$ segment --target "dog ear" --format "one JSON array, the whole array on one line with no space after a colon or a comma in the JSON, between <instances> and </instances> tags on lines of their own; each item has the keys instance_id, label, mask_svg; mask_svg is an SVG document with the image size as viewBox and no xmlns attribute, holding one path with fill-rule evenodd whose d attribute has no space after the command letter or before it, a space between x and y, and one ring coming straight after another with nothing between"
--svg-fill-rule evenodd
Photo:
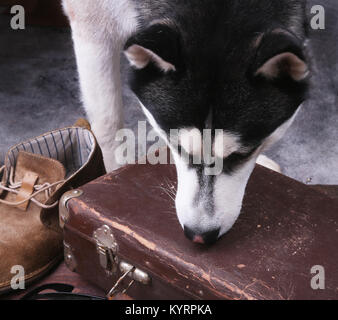
<instances>
[{"instance_id":1,"label":"dog ear","mask_svg":"<svg viewBox=\"0 0 338 320\"><path fill-rule=\"evenodd\" d=\"M262 77L267 80L290 79L298 82L306 79L309 74L309 71L303 51L303 44L298 38L289 32L281 29L278 29L262 37L257 53L254 75Z\"/></svg>"},{"instance_id":2,"label":"dog ear","mask_svg":"<svg viewBox=\"0 0 338 320\"><path fill-rule=\"evenodd\" d=\"M161 71L166 73L170 71L176 71L179 63L179 53L180 47L178 34L174 28L169 25L161 24L156 24L135 35L128 40L125 47L125 54L131 65L137 69L143 69L152 63Z\"/></svg>"}]
</instances>

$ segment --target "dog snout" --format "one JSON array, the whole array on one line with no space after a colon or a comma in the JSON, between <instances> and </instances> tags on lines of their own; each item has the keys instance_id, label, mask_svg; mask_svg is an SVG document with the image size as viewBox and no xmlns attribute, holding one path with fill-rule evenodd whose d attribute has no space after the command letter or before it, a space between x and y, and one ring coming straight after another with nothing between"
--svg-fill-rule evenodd
<instances>
[{"instance_id":1,"label":"dog snout","mask_svg":"<svg viewBox=\"0 0 338 320\"><path fill-rule=\"evenodd\" d=\"M184 231L185 235L187 238L195 243L201 244L210 245L214 243L218 240L220 231L220 228L211 230L203 233L195 231L192 229L186 226L184 226Z\"/></svg>"}]
</instances>

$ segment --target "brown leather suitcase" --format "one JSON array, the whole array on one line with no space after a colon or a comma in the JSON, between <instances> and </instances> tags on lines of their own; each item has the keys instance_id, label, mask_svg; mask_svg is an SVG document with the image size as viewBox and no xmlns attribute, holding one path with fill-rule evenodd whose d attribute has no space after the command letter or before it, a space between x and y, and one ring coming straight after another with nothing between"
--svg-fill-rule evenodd
<instances>
[{"instance_id":1,"label":"brown leather suitcase","mask_svg":"<svg viewBox=\"0 0 338 320\"><path fill-rule=\"evenodd\" d=\"M227 299L232 300L249 299L338 299L338 192L321 192L281 175L259 166L255 170L248 186L241 215L234 228L214 245L207 247L195 244L186 239L176 217L173 201L167 189L176 185L176 171L173 165L133 165L118 170L65 195L60 206L60 223L64 230L65 260L69 268L109 292L126 291L129 296L135 299ZM312 288L315 275L311 273L314 266L321 266L325 272L325 289Z\"/></svg>"}]
</instances>

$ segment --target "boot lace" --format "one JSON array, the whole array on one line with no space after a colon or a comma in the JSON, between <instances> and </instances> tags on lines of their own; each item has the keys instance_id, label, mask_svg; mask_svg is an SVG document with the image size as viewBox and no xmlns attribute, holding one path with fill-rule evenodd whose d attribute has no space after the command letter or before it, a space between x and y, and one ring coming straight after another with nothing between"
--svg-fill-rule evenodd
<instances>
[{"instance_id":1,"label":"boot lace","mask_svg":"<svg viewBox=\"0 0 338 320\"><path fill-rule=\"evenodd\" d=\"M36 196L42 193L46 193L45 194L46 201L50 198L52 192L52 188L61 184L65 182L65 180L62 180L51 184L49 183L45 183L41 185L35 185L34 188L35 192L24 200L18 202L14 202L6 201L0 198L0 203L10 206L15 207L27 202L27 201L31 201L39 207L45 209L49 209L53 208L57 206L59 201L57 201L51 205L47 205L35 199ZM16 190L22 187L22 182L14 182L13 178L14 172L12 166L10 170L9 183L6 187L0 180L0 189L15 194L19 194L19 191ZM5 169L5 165L0 168L0 178Z\"/></svg>"}]
</instances>

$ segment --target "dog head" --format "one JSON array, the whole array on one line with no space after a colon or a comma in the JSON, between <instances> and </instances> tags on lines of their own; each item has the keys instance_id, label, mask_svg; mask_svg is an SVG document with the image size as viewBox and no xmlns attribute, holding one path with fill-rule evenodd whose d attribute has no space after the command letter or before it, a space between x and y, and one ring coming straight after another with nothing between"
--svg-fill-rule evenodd
<instances>
[{"instance_id":1,"label":"dog head","mask_svg":"<svg viewBox=\"0 0 338 320\"><path fill-rule=\"evenodd\" d=\"M125 53L132 66L131 87L139 99L150 122L161 134L173 151L178 174L178 187L176 201L178 218L187 236L195 242L212 243L232 227L239 215L247 182L254 168L257 157L264 148L279 139L291 123L306 94L308 69L304 53L303 7L296 1L240 1L201 1L199 6L193 1L181 1L160 12L156 20L156 10L152 10L152 18L145 19L144 25L126 44ZM169 137L172 129L179 129L175 145ZM206 161L204 151L209 149L214 163ZM216 162L221 165L221 170L209 174ZM201 162L195 163L193 157L202 153ZM210 132L210 139L203 139L207 128Z\"/></svg>"}]
</instances>

